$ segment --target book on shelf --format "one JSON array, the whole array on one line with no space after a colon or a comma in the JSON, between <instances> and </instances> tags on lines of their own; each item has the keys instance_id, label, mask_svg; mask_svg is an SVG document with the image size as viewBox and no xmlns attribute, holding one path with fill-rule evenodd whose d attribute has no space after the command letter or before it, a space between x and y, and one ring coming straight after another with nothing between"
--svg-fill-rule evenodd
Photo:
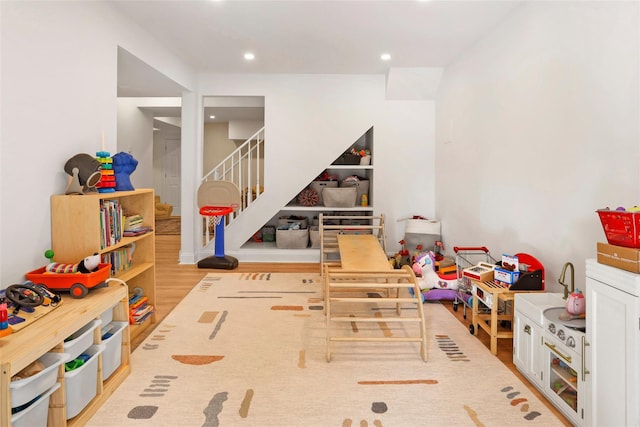
<instances>
[{"instance_id":1,"label":"book on shelf","mask_svg":"<svg viewBox=\"0 0 640 427\"><path fill-rule=\"evenodd\" d=\"M137 317L135 316L134 315L133 324L139 325L143 323L152 316L154 312L153 308L151 308L151 310L147 312L142 316Z\"/></svg>"},{"instance_id":2,"label":"book on shelf","mask_svg":"<svg viewBox=\"0 0 640 427\"><path fill-rule=\"evenodd\" d=\"M124 237L132 237L145 234L151 232L153 229L151 227L145 226L141 226L143 227L140 227L124 231L123 234Z\"/></svg>"},{"instance_id":3,"label":"book on shelf","mask_svg":"<svg viewBox=\"0 0 640 427\"><path fill-rule=\"evenodd\" d=\"M116 276L130 268L133 263L133 254L135 250L135 243L133 243L124 247L105 253L101 254L101 262L111 264L111 276Z\"/></svg>"},{"instance_id":4,"label":"book on shelf","mask_svg":"<svg viewBox=\"0 0 640 427\"><path fill-rule=\"evenodd\" d=\"M129 309L129 314L130 324L141 324L153 314L155 310L153 305L148 304L148 300L146 297L142 297L135 303L135 307L130 304Z\"/></svg>"},{"instance_id":5,"label":"book on shelf","mask_svg":"<svg viewBox=\"0 0 640 427\"><path fill-rule=\"evenodd\" d=\"M124 231L127 231L140 228L143 224L143 218L142 216L138 214L133 214L135 215L126 216L124 222Z\"/></svg>"},{"instance_id":6,"label":"book on shelf","mask_svg":"<svg viewBox=\"0 0 640 427\"><path fill-rule=\"evenodd\" d=\"M123 235L123 210L121 205L118 200L100 200L100 207L101 239L101 249L117 244L121 239Z\"/></svg>"}]
</instances>

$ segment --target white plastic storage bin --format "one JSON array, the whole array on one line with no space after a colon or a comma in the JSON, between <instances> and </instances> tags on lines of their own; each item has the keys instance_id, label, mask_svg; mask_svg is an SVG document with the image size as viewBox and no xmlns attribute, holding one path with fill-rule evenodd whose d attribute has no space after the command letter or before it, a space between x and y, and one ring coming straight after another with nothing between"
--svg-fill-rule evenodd
<instances>
[{"instance_id":1,"label":"white plastic storage bin","mask_svg":"<svg viewBox=\"0 0 640 427\"><path fill-rule=\"evenodd\" d=\"M37 359L44 364L45 368L40 372L34 375L19 380L11 381L10 384L11 408L16 408L26 404L52 387L56 383L58 371L58 367L69 359L69 355L65 353L46 353Z\"/></svg>"},{"instance_id":2,"label":"white plastic storage bin","mask_svg":"<svg viewBox=\"0 0 640 427\"><path fill-rule=\"evenodd\" d=\"M95 328L101 325L101 320L97 319L87 324L71 335L69 340L64 342L64 352L69 354L69 360L75 359L92 345L94 344L94 332Z\"/></svg>"},{"instance_id":3,"label":"white plastic storage bin","mask_svg":"<svg viewBox=\"0 0 640 427\"><path fill-rule=\"evenodd\" d=\"M96 395L98 376L98 362L99 356L104 350L104 344L93 345L83 353L91 355L90 359L80 367L71 371L65 373L66 411L66 418L69 419L74 417L79 414Z\"/></svg>"},{"instance_id":4,"label":"white plastic storage bin","mask_svg":"<svg viewBox=\"0 0 640 427\"><path fill-rule=\"evenodd\" d=\"M49 402L51 394L60 388L60 384L56 382L53 386L49 388L46 392L40 395L39 399L26 408L12 415L11 422L12 427L46 427L48 423L48 418Z\"/></svg>"},{"instance_id":5,"label":"white plastic storage bin","mask_svg":"<svg viewBox=\"0 0 640 427\"><path fill-rule=\"evenodd\" d=\"M121 364L122 360L122 336L123 332L128 325L128 322L113 322L109 324L113 328L109 331L112 335L108 338L103 340L102 343L105 347L102 357L102 377L103 381L109 378Z\"/></svg>"},{"instance_id":6,"label":"white plastic storage bin","mask_svg":"<svg viewBox=\"0 0 640 427\"><path fill-rule=\"evenodd\" d=\"M101 324L103 325L107 325L112 322L113 318L113 311L117 304L116 304L104 312L100 315Z\"/></svg>"}]
</instances>

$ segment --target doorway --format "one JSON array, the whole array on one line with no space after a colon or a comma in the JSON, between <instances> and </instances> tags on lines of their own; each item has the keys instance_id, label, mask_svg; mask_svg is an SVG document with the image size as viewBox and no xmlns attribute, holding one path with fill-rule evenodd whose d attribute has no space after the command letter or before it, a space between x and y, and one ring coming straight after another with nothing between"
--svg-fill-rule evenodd
<instances>
[{"instance_id":1,"label":"doorway","mask_svg":"<svg viewBox=\"0 0 640 427\"><path fill-rule=\"evenodd\" d=\"M162 178L162 193L164 197L164 202L173 206L173 216L181 216L181 202L180 198L181 192L181 141L178 139L166 139L164 143L164 148Z\"/></svg>"}]
</instances>

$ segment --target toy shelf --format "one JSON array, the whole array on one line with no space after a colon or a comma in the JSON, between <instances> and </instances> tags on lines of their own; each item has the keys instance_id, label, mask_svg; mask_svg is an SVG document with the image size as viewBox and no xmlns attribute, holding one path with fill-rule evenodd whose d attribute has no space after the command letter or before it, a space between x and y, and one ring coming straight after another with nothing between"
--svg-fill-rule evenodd
<instances>
[{"instance_id":1,"label":"toy shelf","mask_svg":"<svg viewBox=\"0 0 640 427\"><path fill-rule=\"evenodd\" d=\"M118 273L115 277L125 281L131 291L140 290L148 299L148 304L155 306L155 236L154 232L131 237L123 237L115 243L101 248L104 232L103 216L101 218L101 206L106 202L116 202L120 205L125 216L138 214L143 217L144 225L153 228L155 223L154 189L139 189L131 191L118 191L110 193L98 193L82 195L55 195L51 197L52 246L55 262L74 263L93 253L105 254L135 243L135 249L132 255L133 262L129 268ZM130 325L130 334L133 339L156 322L153 314L141 325Z\"/></svg>"},{"instance_id":2,"label":"toy shelf","mask_svg":"<svg viewBox=\"0 0 640 427\"><path fill-rule=\"evenodd\" d=\"M64 352L64 340L90 322L101 317L104 312L113 308L113 321L128 321L128 291L126 286L118 283L111 282L108 287L93 290L85 298L79 299L64 297L60 305L28 326L10 335L0 339L0 354L2 354L0 377L0 427L9 427L11 423L11 394L10 383L11 377L47 352ZM67 421L67 410L64 363L58 367L57 381L61 387L51 394L48 415L48 425L57 426L81 426L86 424L90 418L130 373L130 341L127 327L122 334L121 363L107 380L103 381L101 368L97 372L98 377L96 395L79 414ZM94 331L93 341L97 344L101 342L99 328ZM103 361L99 358L99 367Z\"/></svg>"}]
</instances>

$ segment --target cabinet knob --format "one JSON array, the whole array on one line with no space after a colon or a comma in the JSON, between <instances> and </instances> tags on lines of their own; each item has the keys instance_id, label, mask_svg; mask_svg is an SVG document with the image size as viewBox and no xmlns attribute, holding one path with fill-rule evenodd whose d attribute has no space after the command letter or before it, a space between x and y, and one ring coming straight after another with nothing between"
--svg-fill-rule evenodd
<instances>
[{"instance_id":1,"label":"cabinet knob","mask_svg":"<svg viewBox=\"0 0 640 427\"><path fill-rule=\"evenodd\" d=\"M525 325L524 328L524 332L528 334L531 334L531 329L530 325Z\"/></svg>"}]
</instances>

